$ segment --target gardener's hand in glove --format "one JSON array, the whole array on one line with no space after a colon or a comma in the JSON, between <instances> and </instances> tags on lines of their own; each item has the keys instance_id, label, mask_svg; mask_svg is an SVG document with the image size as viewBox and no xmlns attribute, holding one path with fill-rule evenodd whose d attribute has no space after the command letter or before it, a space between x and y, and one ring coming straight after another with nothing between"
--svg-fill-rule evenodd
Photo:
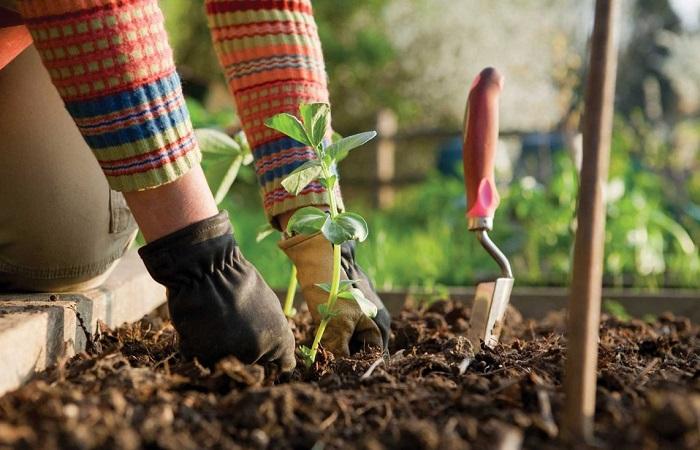
<instances>
[{"instance_id":1,"label":"gardener's hand in glove","mask_svg":"<svg viewBox=\"0 0 700 450\"><path fill-rule=\"evenodd\" d=\"M186 356L197 357L204 365L211 365L224 356L233 355L246 363L272 363L286 373L295 367L294 339L277 297L250 263L244 259L234 239L227 214L223 212L215 216L192 225L150 243L138 250L152 278L167 287L168 306L173 323L180 336L181 350Z\"/></svg>"},{"instance_id":2,"label":"gardener's hand in glove","mask_svg":"<svg viewBox=\"0 0 700 450\"><path fill-rule=\"evenodd\" d=\"M374 303L378 309L376 317L372 319L365 315L354 300L338 298L335 309L339 313L330 320L322 339L323 346L337 356L344 356L367 345L376 346L386 350L390 331L390 316L379 298L365 273L355 264L354 249L354 242L348 242L342 245L341 260L341 279L357 280L353 286L362 291L366 298ZM299 281L305 301L316 323L320 323L319 305L328 302L328 293L315 285L319 283L327 283L332 279L333 256L332 244L320 233L311 236L299 235L280 241L280 246L297 268Z\"/></svg>"}]
</instances>

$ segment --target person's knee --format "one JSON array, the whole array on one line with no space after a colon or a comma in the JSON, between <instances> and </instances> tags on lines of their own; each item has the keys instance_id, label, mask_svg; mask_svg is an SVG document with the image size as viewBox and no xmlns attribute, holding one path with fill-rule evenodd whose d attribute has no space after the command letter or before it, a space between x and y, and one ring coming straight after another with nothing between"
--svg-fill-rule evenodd
<instances>
[{"instance_id":1,"label":"person's knee","mask_svg":"<svg viewBox=\"0 0 700 450\"><path fill-rule=\"evenodd\" d=\"M0 115L3 119L0 123L0 181L0 271L6 279L43 280L61 280L64 284L101 276L123 254L135 235L135 224L121 195L109 190L107 183L96 161L64 107L34 49L30 48L0 71Z\"/></svg>"}]
</instances>

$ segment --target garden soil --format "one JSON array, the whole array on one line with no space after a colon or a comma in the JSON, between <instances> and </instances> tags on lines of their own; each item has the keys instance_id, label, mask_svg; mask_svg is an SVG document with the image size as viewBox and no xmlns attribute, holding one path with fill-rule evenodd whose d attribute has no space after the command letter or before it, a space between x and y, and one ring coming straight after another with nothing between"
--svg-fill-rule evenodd
<instances>
[{"instance_id":1,"label":"garden soil","mask_svg":"<svg viewBox=\"0 0 700 450\"><path fill-rule=\"evenodd\" d=\"M289 380L275 380L261 366L247 366L228 358L211 371L181 357L177 351L176 335L169 322L154 318L91 337L88 351L63 361L21 388L0 398L0 448L73 449L111 448L187 449L210 448L299 449L384 448L411 449L535 449L568 448L560 439L558 425L563 404L562 379L566 342L563 334L564 316L559 312L539 321L522 321L512 312L508 334L495 350L482 349L475 356L462 336L469 316L466 307L448 302L435 302L430 307L408 309L395 318L389 358L371 349L350 358L335 359L325 352L310 370L300 364ZM700 330L687 319L665 315L650 322L604 318L601 326L596 425L597 447L615 449L700 448ZM293 323L298 343L309 342L312 330L308 314L301 313Z\"/></svg>"}]
</instances>

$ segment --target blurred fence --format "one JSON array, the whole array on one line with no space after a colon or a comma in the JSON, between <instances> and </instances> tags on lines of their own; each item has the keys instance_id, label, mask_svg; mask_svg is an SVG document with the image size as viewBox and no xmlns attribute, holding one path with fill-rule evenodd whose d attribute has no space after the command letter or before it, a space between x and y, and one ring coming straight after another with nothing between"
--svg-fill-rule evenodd
<instances>
[{"instance_id":1,"label":"blurred fence","mask_svg":"<svg viewBox=\"0 0 700 450\"><path fill-rule=\"evenodd\" d=\"M421 182L433 169L446 173L454 169L461 159L462 130L453 128L422 128L399 132L396 114L392 110L384 109L377 114L375 129L379 136L366 151L352 153L343 164L343 190L349 193L348 197L365 199L381 210L394 204L396 190ZM532 133L504 129L500 134L500 140L507 143L511 151L502 157L509 161L511 171L515 169L515 159L520 159L523 143ZM535 157L545 164L552 146L543 143L544 154Z\"/></svg>"}]
</instances>

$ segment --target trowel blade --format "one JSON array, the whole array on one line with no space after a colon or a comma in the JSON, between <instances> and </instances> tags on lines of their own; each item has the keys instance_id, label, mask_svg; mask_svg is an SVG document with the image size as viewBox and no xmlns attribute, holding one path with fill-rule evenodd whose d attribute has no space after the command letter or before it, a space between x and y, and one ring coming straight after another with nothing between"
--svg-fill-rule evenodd
<instances>
[{"instance_id":1,"label":"trowel blade","mask_svg":"<svg viewBox=\"0 0 700 450\"><path fill-rule=\"evenodd\" d=\"M488 347L493 348L498 342L501 332L503 326L503 322L513 286L514 278L499 278L494 281L481 283L477 284L474 301L471 312L470 325L467 337L476 352L480 347L480 341L483 341Z\"/></svg>"}]
</instances>

